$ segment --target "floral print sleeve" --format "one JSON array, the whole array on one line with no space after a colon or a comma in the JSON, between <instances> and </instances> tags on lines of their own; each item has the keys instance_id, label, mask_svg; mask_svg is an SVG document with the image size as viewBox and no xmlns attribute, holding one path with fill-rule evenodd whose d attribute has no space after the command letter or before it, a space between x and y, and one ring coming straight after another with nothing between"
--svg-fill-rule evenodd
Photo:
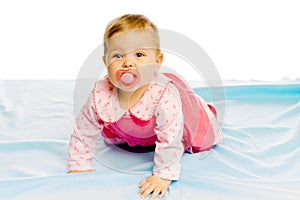
<instances>
[{"instance_id":1,"label":"floral print sleeve","mask_svg":"<svg viewBox=\"0 0 300 200\"><path fill-rule=\"evenodd\" d=\"M103 127L98 121L98 118L95 109L94 103L93 92L92 92L87 100L85 104L82 108L75 121L73 133L72 134L70 140L68 155L68 170L72 171L73 170L84 170L93 169L92 164L93 157L96 149L96 143L98 136L101 132Z\"/></svg>"},{"instance_id":2,"label":"floral print sleeve","mask_svg":"<svg viewBox=\"0 0 300 200\"><path fill-rule=\"evenodd\" d=\"M180 96L175 86L169 83L159 101L158 105L156 109L156 117L157 115L155 132L157 135L158 141L157 139L154 158L154 162L153 175L172 180L178 180L180 175L180 163L182 155L184 151L184 147L181 141L183 134L183 116L182 112Z\"/></svg>"}]
</instances>

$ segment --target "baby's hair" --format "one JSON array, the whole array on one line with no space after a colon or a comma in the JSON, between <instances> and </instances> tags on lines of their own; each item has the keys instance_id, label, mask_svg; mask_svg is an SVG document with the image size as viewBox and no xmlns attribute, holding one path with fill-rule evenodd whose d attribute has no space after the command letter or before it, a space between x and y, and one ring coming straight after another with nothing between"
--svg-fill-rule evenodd
<instances>
[{"instance_id":1,"label":"baby's hair","mask_svg":"<svg viewBox=\"0 0 300 200\"><path fill-rule=\"evenodd\" d=\"M131 30L135 29L142 30L150 29L153 30L153 34L154 38L157 48L157 53L161 52L160 51L160 46L159 35L158 30L155 24L149 20L146 16L139 14L126 14L124 15L119 17L111 21L107 26L105 30L104 38L104 55L106 55L108 49L107 44L107 40L117 34L122 32Z\"/></svg>"}]
</instances>

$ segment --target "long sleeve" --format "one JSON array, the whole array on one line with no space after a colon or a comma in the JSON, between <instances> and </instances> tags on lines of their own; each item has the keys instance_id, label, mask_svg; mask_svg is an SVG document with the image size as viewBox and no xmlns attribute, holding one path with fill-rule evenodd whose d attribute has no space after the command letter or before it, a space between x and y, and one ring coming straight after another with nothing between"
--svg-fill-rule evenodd
<instances>
[{"instance_id":1,"label":"long sleeve","mask_svg":"<svg viewBox=\"0 0 300 200\"><path fill-rule=\"evenodd\" d=\"M172 180L179 180L181 166L180 164L181 158L184 152L184 147L182 143L183 131L183 117L180 98L179 94L177 90L173 85L169 84L159 101L159 104L156 110L157 120L155 131L158 139L156 143L156 146L154 158L154 162L153 175Z\"/></svg>"},{"instance_id":2,"label":"long sleeve","mask_svg":"<svg viewBox=\"0 0 300 200\"><path fill-rule=\"evenodd\" d=\"M97 116L94 103L93 92L92 92L86 102L82 108L75 121L74 128L73 132L71 136L70 141L68 153L68 170L85 170L92 169L92 162L96 149L96 144L98 136L101 132L104 126L98 122L99 120Z\"/></svg>"}]
</instances>

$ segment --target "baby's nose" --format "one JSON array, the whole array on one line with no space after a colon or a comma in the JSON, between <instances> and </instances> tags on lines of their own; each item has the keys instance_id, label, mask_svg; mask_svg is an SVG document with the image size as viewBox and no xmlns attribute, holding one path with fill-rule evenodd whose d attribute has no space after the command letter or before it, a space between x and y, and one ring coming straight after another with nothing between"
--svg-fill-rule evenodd
<instances>
[{"instance_id":1,"label":"baby's nose","mask_svg":"<svg viewBox=\"0 0 300 200\"><path fill-rule=\"evenodd\" d=\"M123 67L126 68L130 68L134 65L130 64L124 64Z\"/></svg>"},{"instance_id":2,"label":"baby's nose","mask_svg":"<svg viewBox=\"0 0 300 200\"><path fill-rule=\"evenodd\" d=\"M132 68L133 67L133 63L131 61L127 60L125 60L122 67L125 68Z\"/></svg>"}]
</instances>

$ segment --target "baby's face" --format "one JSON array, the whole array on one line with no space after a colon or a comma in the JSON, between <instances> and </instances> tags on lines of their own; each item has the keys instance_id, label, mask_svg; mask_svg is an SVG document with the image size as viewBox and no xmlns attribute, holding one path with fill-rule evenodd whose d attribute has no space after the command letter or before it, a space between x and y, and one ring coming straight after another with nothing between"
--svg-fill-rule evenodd
<instances>
[{"instance_id":1,"label":"baby's face","mask_svg":"<svg viewBox=\"0 0 300 200\"><path fill-rule=\"evenodd\" d=\"M109 78L113 85L124 91L131 92L145 85L150 83L153 78L154 74L158 72L163 57L161 53L157 53L157 47L153 35L152 30L146 30L132 30L118 34L109 39L107 42L108 51L104 61L108 69Z\"/></svg>"}]
</instances>

